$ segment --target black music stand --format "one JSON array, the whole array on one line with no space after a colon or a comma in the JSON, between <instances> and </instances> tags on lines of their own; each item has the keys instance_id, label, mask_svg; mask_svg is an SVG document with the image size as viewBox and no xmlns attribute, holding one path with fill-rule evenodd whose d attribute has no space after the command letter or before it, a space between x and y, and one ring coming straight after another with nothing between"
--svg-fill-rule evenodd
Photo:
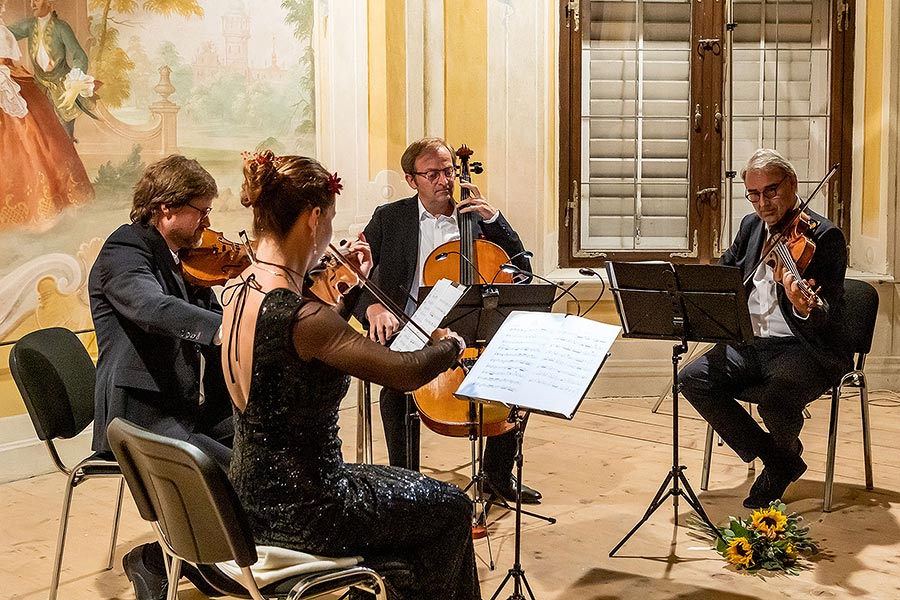
<instances>
[{"instance_id":1,"label":"black music stand","mask_svg":"<svg viewBox=\"0 0 900 600\"><path fill-rule=\"evenodd\" d=\"M514 564L491 598L497 599L508 582L513 582L513 592L508 600L524 600L526 591L532 600L534 595L527 581L521 561L521 491L523 460L523 431L529 415L534 412L568 420L572 419L609 354L609 348L621 328L570 315L515 312L507 319L496 336L455 394L459 398L479 402L501 403L511 409L509 419L515 425L516 437L515 461L517 480Z\"/></svg>"},{"instance_id":2,"label":"black music stand","mask_svg":"<svg viewBox=\"0 0 900 600\"><path fill-rule=\"evenodd\" d=\"M505 319L513 311L550 312L556 299L557 286L541 283L529 284L481 284L471 285L442 321L440 326L450 328L462 337L469 347L483 347L490 341ZM432 287L423 287L419 289L418 300L420 305L431 291Z\"/></svg>"},{"instance_id":3,"label":"black music stand","mask_svg":"<svg viewBox=\"0 0 900 600\"><path fill-rule=\"evenodd\" d=\"M442 321L440 326L450 328L464 339L468 347L483 348L491 340L511 311L550 312L555 301L556 285L539 284L478 284L470 286ZM471 443L472 475L463 492L473 489L473 502L476 507L474 526L488 540L489 568L493 571L494 565L486 521L490 506L495 505L553 523L557 519L511 506L487 479L483 469L484 444L483 425L483 403L469 402L469 419L472 424L468 436ZM419 291L419 305L428 296L432 287L422 287ZM484 485L490 488L491 500L484 501ZM410 404L407 424L411 426L412 408ZM410 457L412 448L407 446L407 452ZM412 437L407 435L408 445ZM518 489L517 496L522 492Z\"/></svg>"},{"instance_id":4,"label":"black music stand","mask_svg":"<svg viewBox=\"0 0 900 600\"><path fill-rule=\"evenodd\" d=\"M642 518L608 554L612 557L669 497L673 497L675 526L678 522L678 500L681 496L721 540L721 535L710 520L684 474L685 466L679 464L678 429L678 363L687 349L687 341L748 344L753 338L745 291L739 268L711 265L673 265L669 263L610 263L606 267L617 310L623 325L623 337L679 340L672 352L673 399L672 438L673 460L670 470ZM665 491L671 481L672 487Z\"/></svg>"}]
</instances>

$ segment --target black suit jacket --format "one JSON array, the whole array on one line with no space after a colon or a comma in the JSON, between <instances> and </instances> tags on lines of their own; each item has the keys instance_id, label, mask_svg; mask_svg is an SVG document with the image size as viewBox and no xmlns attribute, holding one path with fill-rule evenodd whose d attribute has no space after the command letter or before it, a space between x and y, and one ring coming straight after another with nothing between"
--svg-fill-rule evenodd
<instances>
[{"instance_id":1,"label":"black suit jacket","mask_svg":"<svg viewBox=\"0 0 900 600\"><path fill-rule=\"evenodd\" d=\"M221 323L222 310L211 289L196 287L185 283L166 243L155 227L129 223L120 227L110 235L100 252L89 276L90 303L99 351L97 370L93 448L98 451L109 451L105 428L114 417L121 417L163 435L185 440L203 422L218 422L232 412L222 372L220 348L212 343ZM207 361L204 380L205 402L199 405L201 351Z\"/></svg>"},{"instance_id":2,"label":"black suit jacket","mask_svg":"<svg viewBox=\"0 0 900 600\"><path fill-rule=\"evenodd\" d=\"M364 231L366 239L371 246L373 261L372 279L399 307L405 307L415 277L419 250L419 220L418 195L377 207ZM493 223L485 223L478 215L473 221L474 237L485 239L497 244L511 257L524 250L521 240L501 213ZM364 292L355 307L354 314L367 327L366 308L377 301L371 294ZM530 261L524 255L514 260L514 264L525 271L531 271ZM489 281L494 274L483 273Z\"/></svg>"},{"instance_id":3,"label":"black suit jacket","mask_svg":"<svg viewBox=\"0 0 900 600\"><path fill-rule=\"evenodd\" d=\"M816 287L822 287L818 295L825 303L821 309L813 310L808 319L801 319L795 315L790 302L782 286L777 286L777 297L783 315L792 333L810 349L810 355L818 360L835 373L841 373L849 369L852 362L852 355L844 346L842 339L844 304L844 279L847 261L847 247L842 231L823 216L808 210L810 218L809 236L816 245L815 254L803 274L804 279L814 279ZM748 277L759 257L768 234L764 222L754 213L744 217L734 242L722 257L722 264L740 267L744 280ZM749 296L752 281L746 285Z\"/></svg>"}]
</instances>

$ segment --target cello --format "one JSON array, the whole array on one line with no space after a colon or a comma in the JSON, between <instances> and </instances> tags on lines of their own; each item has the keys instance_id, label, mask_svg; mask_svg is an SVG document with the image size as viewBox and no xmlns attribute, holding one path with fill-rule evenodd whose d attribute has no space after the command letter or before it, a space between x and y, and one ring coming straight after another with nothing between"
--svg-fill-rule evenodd
<instances>
[{"instance_id":1,"label":"cello","mask_svg":"<svg viewBox=\"0 0 900 600\"><path fill-rule=\"evenodd\" d=\"M422 422L433 431L451 437L468 437L480 426L483 435L489 437L507 433L515 425L508 421L509 409L499 405L483 404L483 420L480 424L471 405L452 396L465 378L465 371L458 365L412 393ZM498 273L491 283L512 283L512 275L500 270L500 266L509 262L509 257L501 247L487 240L475 239L476 217L474 212L458 213L460 240L443 243L433 250L423 265L423 278L425 286L433 286L443 277L467 286L486 282L480 272ZM460 160L460 182L471 182L469 159L474 152L463 144L456 153ZM463 356L463 363L474 362L478 355L478 349L468 347ZM460 187L460 203L470 198L469 189ZM480 163L472 163L472 171L478 173L483 172Z\"/></svg>"}]
</instances>

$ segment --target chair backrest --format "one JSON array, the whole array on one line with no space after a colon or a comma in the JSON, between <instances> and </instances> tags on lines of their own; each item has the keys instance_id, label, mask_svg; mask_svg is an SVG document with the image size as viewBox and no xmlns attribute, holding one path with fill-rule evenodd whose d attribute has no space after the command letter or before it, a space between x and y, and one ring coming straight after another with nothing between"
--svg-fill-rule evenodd
<instances>
[{"instance_id":1,"label":"chair backrest","mask_svg":"<svg viewBox=\"0 0 900 600\"><path fill-rule=\"evenodd\" d=\"M155 434L116 417L108 426L108 439L142 518L150 522L157 522L174 553L184 560L204 564L233 560L241 567L249 566L257 561L256 547L247 517L233 488L225 473L215 461L191 444Z\"/></svg>"},{"instance_id":2,"label":"chair backrest","mask_svg":"<svg viewBox=\"0 0 900 600\"><path fill-rule=\"evenodd\" d=\"M871 349L878 309L879 299L877 292L873 286L864 281L852 279L846 279L844 283L845 292L844 335L842 343L846 344L856 354L867 354Z\"/></svg>"},{"instance_id":3,"label":"chair backrest","mask_svg":"<svg viewBox=\"0 0 900 600\"><path fill-rule=\"evenodd\" d=\"M30 416L37 434L41 440L47 441L57 438L71 438L79 434L94 419L94 394L96 371L90 355L74 333L65 328L48 328L29 333L16 342L9 356L10 370Z\"/></svg>"}]
</instances>

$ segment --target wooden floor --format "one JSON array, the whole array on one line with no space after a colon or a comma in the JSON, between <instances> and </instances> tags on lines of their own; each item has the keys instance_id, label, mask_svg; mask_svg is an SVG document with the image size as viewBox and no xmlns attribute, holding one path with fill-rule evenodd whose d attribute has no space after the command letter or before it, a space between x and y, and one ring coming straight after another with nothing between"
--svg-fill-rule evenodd
<instances>
[{"instance_id":1,"label":"wooden floor","mask_svg":"<svg viewBox=\"0 0 900 600\"><path fill-rule=\"evenodd\" d=\"M656 415L649 410L656 398L596 398L586 400L572 422L534 415L526 434L525 481L543 492L544 502L537 510L558 520L553 525L528 517L523 517L522 565L536 599L670 599L833 598L900 599L900 459L895 450L900 429L900 406L894 394L886 392L871 395L876 490L864 490L858 399L851 395L842 403L834 512L821 512L829 400L819 400L802 434L809 471L785 494L790 509L804 516L823 550L799 576L753 576L730 569L720 557L691 536L684 523L693 511L681 502L675 527L671 500L660 508L613 559L607 554L641 517L671 466L671 404L668 400ZM3 597L19 599L47 598L64 477L54 474L0 485L0 577ZM76 490L60 593L61 600L134 598L121 567L121 555L138 543L151 540L150 530L127 499L113 570L103 570L113 506L114 484L108 481L90 481ZM750 484L746 466L726 447L716 449L709 492L700 492L700 464L705 425L684 406L680 426L681 462L688 467L686 474L712 520L721 523L729 514L746 514L740 503ZM489 571L487 542L475 542L484 597L491 598L514 561L514 515L498 510L491 512L491 547L497 569ZM428 474L464 485L468 477L468 442L424 434L422 461ZM342 411L343 438L348 459L354 452L355 410ZM376 419L375 461L385 460L379 423ZM182 583L180 597L189 600L204 598L191 585ZM502 600L514 594L509 584L496 596Z\"/></svg>"}]
</instances>

